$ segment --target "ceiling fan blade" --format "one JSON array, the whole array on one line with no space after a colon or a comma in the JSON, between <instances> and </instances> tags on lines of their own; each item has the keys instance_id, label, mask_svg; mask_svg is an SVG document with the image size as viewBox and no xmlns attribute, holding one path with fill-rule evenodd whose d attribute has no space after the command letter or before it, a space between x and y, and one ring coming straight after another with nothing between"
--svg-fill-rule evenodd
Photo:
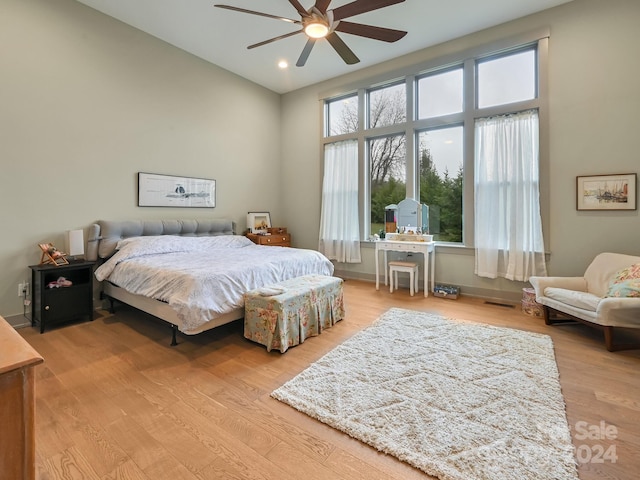
<instances>
[{"instance_id":1,"label":"ceiling fan blade","mask_svg":"<svg viewBox=\"0 0 640 480\"><path fill-rule=\"evenodd\" d=\"M303 32L303 30L293 32L282 35L254 44L248 46L247 49L251 49L268 44L281 39L287 38L292 36Z\"/></svg>"},{"instance_id":2,"label":"ceiling fan blade","mask_svg":"<svg viewBox=\"0 0 640 480\"><path fill-rule=\"evenodd\" d=\"M329 5L331 2L331 0L316 0L314 7L316 9L322 13L323 14L325 14Z\"/></svg>"},{"instance_id":3,"label":"ceiling fan blade","mask_svg":"<svg viewBox=\"0 0 640 480\"><path fill-rule=\"evenodd\" d=\"M290 23L301 24L301 21L279 16L269 14L241 8L227 5L217 4L216 3L215 7L226 9L243 13L246 13L284 21Z\"/></svg>"},{"instance_id":4,"label":"ceiling fan blade","mask_svg":"<svg viewBox=\"0 0 640 480\"><path fill-rule=\"evenodd\" d=\"M289 0L289 2L298 12L302 17L308 17L309 15L306 9L300 4L298 0Z\"/></svg>"},{"instance_id":5,"label":"ceiling fan blade","mask_svg":"<svg viewBox=\"0 0 640 480\"><path fill-rule=\"evenodd\" d=\"M345 62L350 65L358 63L360 61L356 55L351 50L334 31L325 37L328 41Z\"/></svg>"},{"instance_id":6,"label":"ceiling fan blade","mask_svg":"<svg viewBox=\"0 0 640 480\"><path fill-rule=\"evenodd\" d=\"M382 8L403 2L406 0L358 0L344 5L333 10L334 20L335 21Z\"/></svg>"},{"instance_id":7,"label":"ceiling fan blade","mask_svg":"<svg viewBox=\"0 0 640 480\"><path fill-rule=\"evenodd\" d=\"M316 40L312 38L309 38L296 64L296 66L300 67L304 66L314 45Z\"/></svg>"},{"instance_id":8,"label":"ceiling fan blade","mask_svg":"<svg viewBox=\"0 0 640 480\"><path fill-rule=\"evenodd\" d=\"M396 42L405 36L408 32L381 27L343 21L340 21L335 28L336 31L373 39L388 42Z\"/></svg>"}]
</instances>

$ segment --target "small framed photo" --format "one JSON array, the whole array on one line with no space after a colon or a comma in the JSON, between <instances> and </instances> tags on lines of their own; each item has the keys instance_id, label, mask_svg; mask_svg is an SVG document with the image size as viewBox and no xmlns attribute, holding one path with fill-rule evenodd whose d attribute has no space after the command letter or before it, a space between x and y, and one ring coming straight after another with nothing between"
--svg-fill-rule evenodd
<instances>
[{"instance_id":1,"label":"small framed photo","mask_svg":"<svg viewBox=\"0 0 640 480\"><path fill-rule=\"evenodd\" d=\"M256 234L262 234L267 233L268 229L272 226L269 212L248 212L247 217L247 227L251 233Z\"/></svg>"},{"instance_id":2,"label":"small framed photo","mask_svg":"<svg viewBox=\"0 0 640 480\"><path fill-rule=\"evenodd\" d=\"M578 176L577 181L576 193L577 199L577 210L636 210L636 190L637 176L634 172L630 174L621 174Z\"/></svg>"}]
</instances>

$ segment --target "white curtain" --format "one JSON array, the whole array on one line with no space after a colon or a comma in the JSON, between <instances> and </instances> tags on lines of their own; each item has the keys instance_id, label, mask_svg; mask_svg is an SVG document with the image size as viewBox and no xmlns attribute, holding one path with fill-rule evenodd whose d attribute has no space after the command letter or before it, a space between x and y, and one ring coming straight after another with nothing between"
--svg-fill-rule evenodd
<instances>
[{"instance_id":1,"label":"white curtain","mask_svg":"<svg viewBox=\"0 0 640 480\"><path fill-rule=\"evenodd\" d=\"M346 263L361 263L358 204L358 152L357 141L352 140L325 145L324 172L320 229L319 240L319 250L331 260Z\"/></svg>"},{"instance_id":2,"label":"white curtain","mask_svg":"<svg viewBox=\"0 0 640 480\"><path fill-rule=\"evenodd\" d=\"M475 243L476 247L475 272L479 276L491 278L501 277L518 281L527 281L530 276L546 276L546 270L539 198L539 132L537 111L527 111L519 113L475 120Z\"/></svg>"}]
</instances>

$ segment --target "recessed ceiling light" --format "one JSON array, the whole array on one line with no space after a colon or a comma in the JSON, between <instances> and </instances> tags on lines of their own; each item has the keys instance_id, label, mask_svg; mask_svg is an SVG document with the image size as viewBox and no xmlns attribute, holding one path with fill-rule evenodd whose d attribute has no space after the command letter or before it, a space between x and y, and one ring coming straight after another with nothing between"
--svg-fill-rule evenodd
<instances>
[{"instance_id":1,"label":"recessed ceiling light","mask_svg":"<svg viewBox=\"0 0 640 480\"><path fill-rule=\"evenodd\" d=\"M286 69L288 66L288 62L285 60L280 60L278 63L278 67L281 69Z\"/></svg>"}]
</instances>

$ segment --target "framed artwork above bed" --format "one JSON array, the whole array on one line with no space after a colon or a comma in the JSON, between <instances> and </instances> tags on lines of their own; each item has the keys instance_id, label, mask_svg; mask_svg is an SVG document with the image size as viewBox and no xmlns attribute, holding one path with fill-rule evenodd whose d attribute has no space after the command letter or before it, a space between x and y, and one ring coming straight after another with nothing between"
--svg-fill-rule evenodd
<instances>
[{"instance_id":1,"label":"framed artwork above bed","mask_svg":"<svg viewBox=\"0 0 640 480\"><path fill-rule=\"evenodd\" d=\"M138 172L138 206L190 207L209 208L215 207L216 180L210 179Z\"/></svg>"}]
</instances>

